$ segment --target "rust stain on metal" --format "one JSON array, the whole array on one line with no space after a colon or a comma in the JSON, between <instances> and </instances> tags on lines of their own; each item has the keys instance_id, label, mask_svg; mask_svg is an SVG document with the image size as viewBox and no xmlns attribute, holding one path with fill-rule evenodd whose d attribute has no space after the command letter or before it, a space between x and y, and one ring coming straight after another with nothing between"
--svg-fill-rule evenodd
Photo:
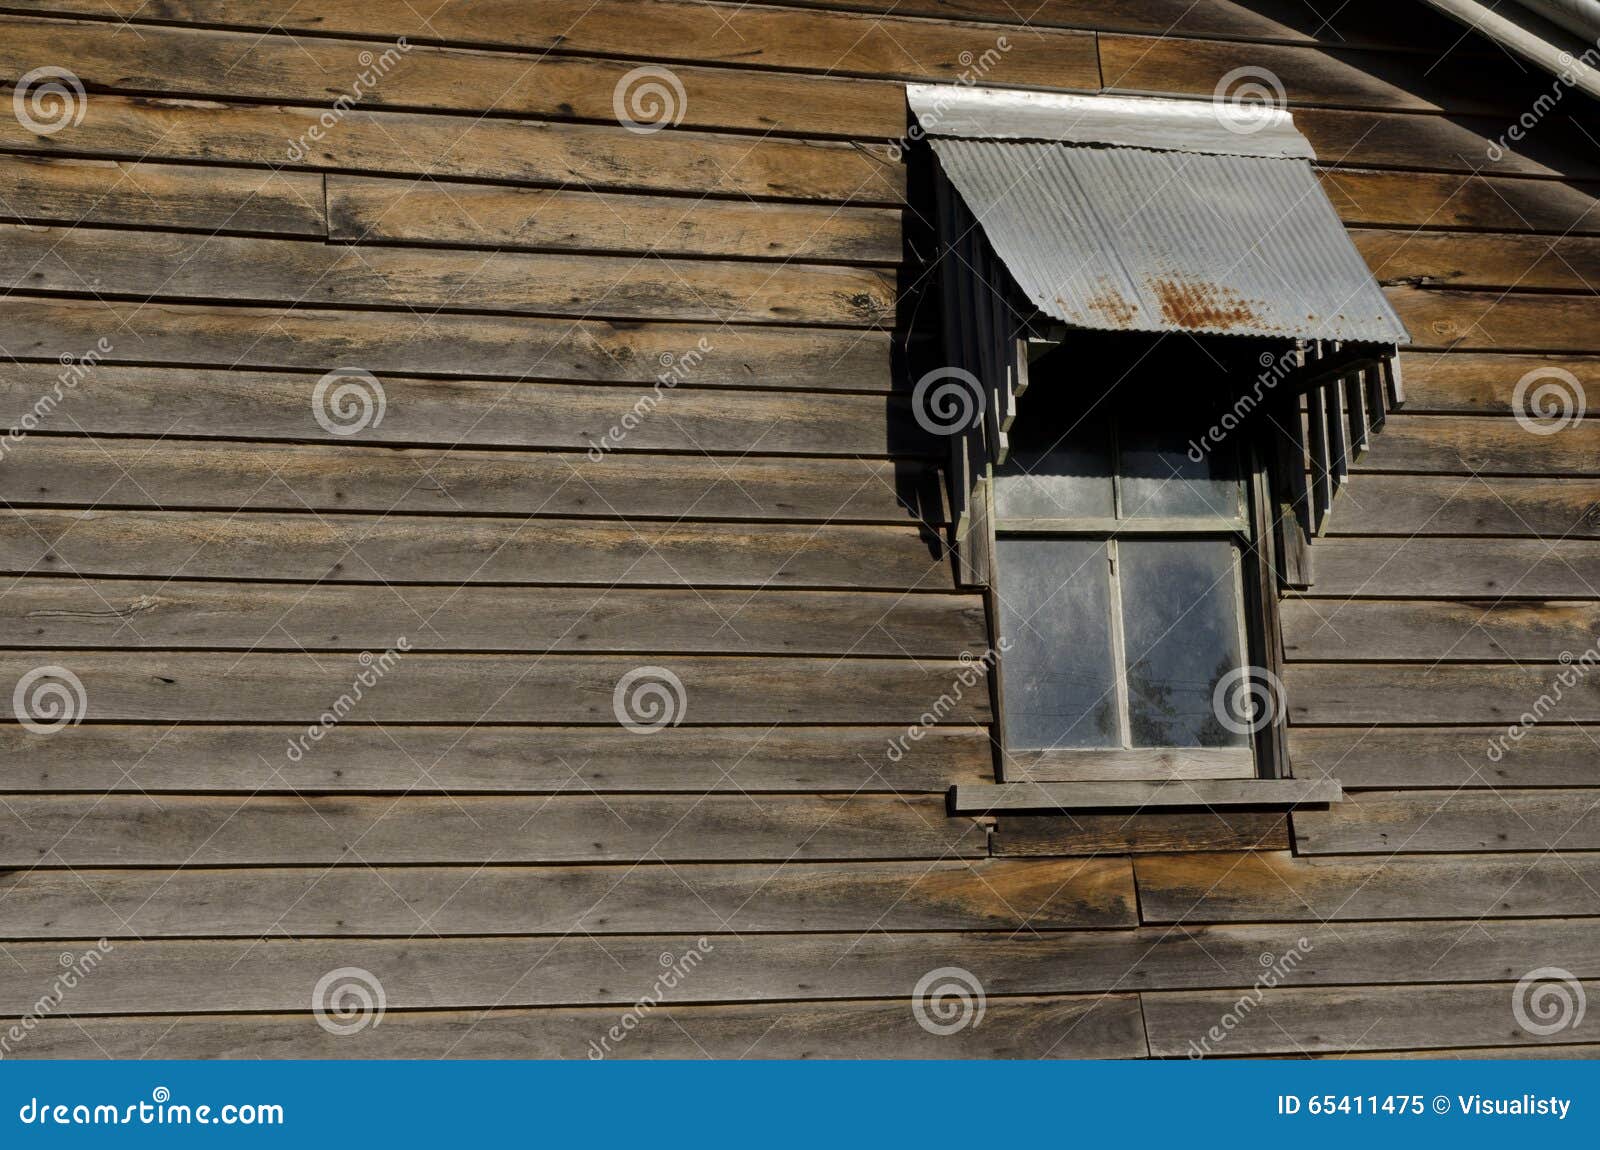
<instances>
[{"instance_id":1,"label":"rust stain on metal","mask_svg":"<svg viewBox=\"0 0 1600 1150\"><path fill-rule=\"evenodd\" d=\"M1105 320L1111 327L1120 328L1131 326L1138 314L1137 306L1129 302L1113 289L1106 287L1098 291L1083 302L1083 306ZM1058 305L1065 307L1065 302L1057 298Z\"/></svg>"},{"instance_id":2,"label":"rust stain on metal","mask_svg":"<svg viewBox=\"0 0 1600 1150\"><path fill-rule=\"evenodd\" d=\"M1167 278L1151 281L1149 286L1161 309L1164 321L1181 328L1226 331L1246 325L1258 330L1272 326L1271 321L1258 315L1251 304L1232 289L1219 285L1201 282L1185 282Z\"/></svg>"}]
</instances>

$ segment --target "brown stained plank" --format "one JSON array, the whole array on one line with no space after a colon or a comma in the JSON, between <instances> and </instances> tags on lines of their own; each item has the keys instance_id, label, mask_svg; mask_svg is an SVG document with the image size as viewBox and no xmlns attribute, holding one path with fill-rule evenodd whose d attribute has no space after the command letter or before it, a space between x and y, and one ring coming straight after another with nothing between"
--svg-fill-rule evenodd
<instances>
[{"instance_id":1,"label":"brown stained plank","mask_svg":"<svg viewBox=\"0 0 1600 1150\"><path fill-rule=\"evenodd\" d=\"M734 455L768 452L831 455L931 454L933 439L918 428L906 401L873 395L742 390L732 395L722 390L409 378L383 373L384 419L351 437L345 424L325 427L315 419L314 399L320 375L173 367L156 368L103 364L80 377L68 371L57 411L38 416L37 430L190 438L315 439L330 443L444 444L452 448L479 446L566 448L585 452L686 451ZM40 398L63 382L63 369L59 363L0 363L0 422L18 427ZM862 376L858 382L888 387L891 378L886 364L881 375Z\"/></svg>"},{"instance_id":2,"label":"brown stained plank","mask_svg":"<svg viewBox=\"0 0 1600 1150\"><path fill-rule=\"evenodd\" d=\"M401 636L392 641L392 662L380 665L373 654L235 654L112 652L82 653L69 659L88 699L82 715L95 720L165 721L312 722L348 694L347 717L364 722L530 722L615 724L622 713L647 725L651 718L702 723L842 722L914 724L935 701L948 694L947 722L983 723L989 720L988 696L979 672L966 690L952 686L968 665L952 661L874 660L809 657L673 656L658 667L628 656L552 655L535 660L514 656L404 653ZM37 655L0 655L0 681L17 682L39 664ZM614 693L626 681L625 695L619 712Z\"/></svg>"},{"instance_id":3,"label":"brown stained plank","mask_svg":"<svg viewBox=\"0 0 1600 1150\"><path fill-rule=\"evenodd\" d=\"M1548 180L1535 181L1464 173L1446 174L1337 168L1318 172L1323 189L1346 224L1420 227L1490 229L1503 232L1534 231L1579 234L1600 232L1600 185Z\"/></svg>"},{"instance_id":4,"label":"brown stained plank","mask_svg":"<svg viewBox=\"0 0 1600 1150\"><path fill-rule=\"evenodd\" d=\"M852 796L848 797L722 795L662 797L289 797L219 798L122 796L69 798L9 797L0 818L0 860L10 866L150 866L379 864L640 862L762 862L982 858L988 855L985 830L972 820L947 818L941 797Z\"/></svg>"},{"instance_id":5,"label":"brown stained plank","mask_svg":"<svg viewBox=\"0 0 1600 1150\"><path fill-rule=\"evenodd\" d=\"M1125 859L1048 861L981 859L969 862L700 864L636 866L420 868L416 867L263 869L242 874L234 869L19 871L0 877L0 935L11 938L228 936L265 937L568 934L708 931L747 934L780 931L1045 930L1135 926L1137 920L1132 865Z\"/></svg>"},{"instance_id":6,"label":"brown stained plank","mask_svg":"<svg viewBox=\"0 0 1600 1150\"><path fill-rule=\"evenodd\" d=\"M300 369L318 372L353 366L381 375L391 372L579 381L681 384L886 391L891 385L888 334L807 329L436 314L380 313L12 297L0 317L0 341L13 357L58 360L51 380L61 375L60 356L81 360L98 351L99 361Z\"/></svg>"},{"instance_id":7,"label":"brown stained plank","mask_svg":"<svg viewBox=\"0 0 1600 1150\"><path fill-rule=\"evenodd\" d=\"M328 175L329 228L334 239L370 243L432 243L512 249L616 251L835 261L898 263L902 254L899 211L887 208L832 208L814 205L617 195L577 189L556 190Z\"/></svg>"},{"instance_id":8,"label":"brown stained plank","mask_svg":"<svg viewBox=\"0 0 1600 1150\"><path fill-rule=\"evenodd\" d=\"M996 999L988 1002L984 1023L949 1035L933 1035L918 1024L903 995L890 1002L790 1003L703 1007L663 1005L607 1051L593 1045L618 1023L618 1008L395 1013L354 1035L331 1035L308 1014L243 1017L233 1015L148 1019L97 1019L45 1021L29 1035L32 1057L103 1058L110 1051L121 1057L290 1058L546 1058L795 1059L901 1057L924 1059L969 1058L1134 1058L1146 1055L1137 995Z\"/></svg>"},{"instance_id":9,"label":"brown stained plank","mask_svg":"<svg viewBox=\"0 0 1600 1150\"><path fill-rule=\"evenodd\" d=\"M1503 292L1442 291L1406 286L1390 286L1384 291L1419 348L1448 349L1452 348L1583 352L1600 349L1600 298L1590 295L1508 295Z\"/></svg>"},{"instance_id":10,"label":"brown stained plank","mask_svg":"<svg viewBox=\"0 0 1600 1150\"><path fill-rule=\"evenodd\" d=\"M1527 392L1547 383L1563 384L1570 395L1573 387L1555 369L1573 376L1587 395L1594 395L1600 386L1600 357L1553 355L1508 355L1485 352L1421 352L1401 354L1407 395L1405 409L1408 413L1446 412L1504 414L1529 409ZM1518 385L1533 372L1537 376L1528 384L1520 405L1515 400ZM1557 416L1561 408L1559 403L1550 407L1550 413Z\"/></svg>"},{"instance_id":11,"label":"brown stained plank","mask_svg":"<svg viewBox=\"0 0 1600 1150\"><path fill-rule=\"evenodd\" d=\"M1353 497L1336 503L1327 529L1332 535L1421 534L1539 536L1551 539L1585 539L1600 535L1600 513L1594 484L1574 478L1534 478L1395 476L1364 474L1358 468L1358 486ZM1362 464L1376 462L1369 456Z\"/></svg>"},{"instance_id":12,"label":"brown stained plank","mask_svg":"<svg viewBox=\"0 0 1600 1150\"><path fill-rule=\"evenodd\" d=\"M954 578L935 538L912 527L676 523L599 524L589 520L341 516L264 512L241 516L199 512L98 511L0 511L0 569L11 573L412 583L664 584L673 586L832 587L951 590Z\"/></svg>"},{"instance_id":13,"label":"brown stained plank","mask_svg":"<svg viewBox=\"0 0 1600 1150\"><path fill-rule=\"evenodd\" d=\"M890 756L890 743L905 734L905 727L668 727L652 734L644 755L640 736L618 726L582 727L434 726L343 724L325 733L316 753L294 761L284 756L295 729L269 726L186 726L92 723L61 729L46 740L15 725L0 726L0 746L19 767L0 790L23 792L243 792L547 793L802 792L941 794L953 783L994 777L987 728L950 724L930 728Z\"/></svg>"},{"instance_id":14,"label":"brown stained plank","mask_svg":"<svg viewBox=\"0 0 1600 1150\"><path fill-rule=\"evenodd\" d=\"M1453 116L1299 108L1294 113L1295 126L1309 139L1322 166L1370 168L1376 167L1498 176L1532 176L1594 181L1600 174L1600 163L1587 159L1580 133L1565 130L1557 118L1547 119L1538 133L1526 134L1520 142L1504 138L1508 120L1494 116ZM1498 159L1490 160L1491 150L1499 148Z\"/></svg>"},{"instance_id":15,"label":"brown stained plank","mask_svg":"<svg viewBox=\"0 0 1600 1150\"><path fill-rule=\"evenodd\" d=\"M1588 598L1600 587L1600 546L1588 541L1327 538L1316 545L1316 593L1323 596L1450 598Z\"/></svg>"},{"instance_id":16,"label":"brown stained plank","mask_svg":"<svg viewBox=\"0 0 1600 1150\"><path fill-rule=\"evenodd\" d=\"M876 326L894 321L895 277L893 271L786 263L777 267L742 262L603 256L350 247L298 240L0 225L0 288L72 294L92 285L97 294L167 299L229 300L312 306L377 306L602 318Z\"/></svg>"},{"instance_id":17,"label":"brown stained plank","mask_svg":"<svg viewBox=\"0 0 1600 1150\"><path fill-rule=\"evenodd\" d=\"M169 439L87 440L33 436L11 445L5 457L15 465L0 469L0 499L11 505L260 509L412 513L579 516L851 521L940 524L945 520L936 473L930 466L875 460L803 460L607 454L596 460L585 454L320 446L250 445Z\"/></svg>"},{"instance_id":18,"label":"brown stained plank","mask_svg":"<svg viewBox=\"0 0 1600 1150\"><path fill-rule=\"evenodd\" d=\"M1309 724L1426 723L1512 723L1538 704L1540 714L1563 723L1600 720L1600 681L1588 681L1586 668L1564 664L1488 665L1441 665L1298 663L1287 668L1290 721ZM1581 652L1569 652L1568 663Z\"/></svg>"},{"instance_id":19,"label":"brown stained plank","mask_svg":"<svg viewBox=\"0 0 1600 1150\"><path fill-rule=\"evenodd\" d=\"M1512 1012L1515 983L1469 986L1263 990L1247 1021L1207 1047L1197 1046L1238 1002L1238 993L1143 994L1141 998L1154 1056L1195 1057L1194 1050L1216 1055L1331 1053L1500 1045L1557 1050L1556 1044L1582 1042L1587 1028L1559 1030L1548 1035L1537 1035L1518 1025ZM1600 984L1585 987L1590 995L1600 991Z\"/></svg>"},{"instance_id":20,"label":"brown stained plank","mask_svg":"<svg viewBox=\"0 0 1600 1150\"><path fill-rule=\"evenodd\" d=\"M1458 234L1448 232L1356 229L1350 236L1380 283L1410 282L1430 287L1531 290L1538 289L1581 293L1595 291L1600 283L1600 237L1574 236L1551 237L1497 233Z\"/></svg>"},{"instance_id":21,"label":"brown stained plank","mask_svg":"<svg viewBox=\"0 0 1600 1150\"><path fill-rule=\"evenodd\" d=\"M345 93L364 70L358 63L365 51L376 82L362 92L362 106L472 112L617 122L612 95L637 62L443 49L414 43L408 50L347 40L143 26L133 38L122 24L34 20L0 16L0 68L18 76L40 59L72 58L75 75L92 88L173 96L236 98L318 104ZM684 66L673 70L683 89L682 125L770 132L840 134L893 139L905 130L903 91L895 84L827 76L801 77Z\"/></svg>"},{"instance_id":22,"label":"brown stained plank","mask_svg":"<svg viewBox=\"0 0 1600 1150\"><path fill-rule=\"evenodd\" d=\"M994 836L994 854L1002 856L1037 857L1203 850L1282 850L1288 846L1287 819L1282 813L1232 810L1223 812L1025 816L1004 815L998 819Z\"/></svg>"},{"instance_id":23,"label":"brown stained plank","mask_svg":"<svg viewBox=\"0 0 1600 1150\"><path fill-rule=\"evenodd\" d=\"M1490 738L1505 733L1499 728L1414 727L1402 729L1297 727L1290 731L1292 758L1298 775L1337 775L1347 788L1439 787L1443 788L1600 786L1600 764L1593 753L1600 735L1595 729L1544 724L1527 731L1519 741L1505 740L1498 759L1489 759Z\"/></svg>"},{"instance_id":24,"label":"brown stained plank","mask_svg":"<svg viewBox=\"0 0 1600 1150\"><path fill-rule=\"evenodd\" d=\"M598 588L323 586L32 578L10 582L0 600L0 621L10 646L59 649L78 647L382 650L404 633L415 650L456 650L756 654L813 654L951 657L983 651L987 641L983 600L980 596L854 592L737 591Z\"/></svg>"},{"instance_id":25,"label":"brown stained plank","mask_svg":"<svg viewBox=\"0 0 1600 1150\"><path fill-rule=\"evenodd\" d=\"M993 38L1009 33L1010 48L985 76L994 83L1092 88L1098 84L1094 37L1082 32L1033 27L1020 34L1014 25L990 29L889 15L868 21L850 13L808 12L682 0L651 0L648 20L640 20L637 0L541 0L539 4L455 3L418 11L401 0L325 0L313 11L298 8L289 0L239 0L220 10L214 3L164 0L159 13L124 0L97 5L79 0L25 1L14 6L58 13L77 12L102 18L110 15L281 32L341 33L448 43L640 57L656 62L682 60L726 63L748 68L783 68L845 74L951 80L970 71L975 56L993 46Z\"/></svg>"},{"instance_id":26,"label":"brown stained plank","mask_svg":"<svg viewBox=\"0 0 1600 1150\"><path fill-rule=\"evenodd\" d=\"M178 941L122 941L74 997L74 1015L297 1009L321 976L343 964L370 972L384 987L388 1009L630 1004L660 974L662 952L695 954L696 961L671 1000L686 1002L903 997L928 970L953 967L968 971L990 996L1253 986L1262 974L1261 954L1299 956L1282 977L1288 985L1338 985L1365 978L1380 983L1440 983L1505 976L1503 964L1532 953L1581 977L1594 977L1600 920L1486 922L1476 933L1471 922L1291 924L1028 933L959 934L845 933L779 937L718 933L699 940L682 934L605 937ZM60 943L7 942L16 959L0 971L0 1002L32 1002L24 993L60 969Z\"/></svg>"},{"instance_id":27,"label":"brown stained plank","mask_svg":"<svg viewBox=\"0 0 1600 1150\"><path fill-rule=\"evenodd\" d=\"M1559 660L1563 654L1576 658L1600 633L1600 603L1584 602L1361 600L1342 602L1291 600L1281 605L1285 656L1295 661L1384 660L1521 662Z\"/></svg>"},{"instance_id":28,"label":"brown stained plank","mask_svg":"<svg viewBox=\"0 0 1600 1150\"><path fill-rule=\"evenodd\" d=\"M377 173L464 177L515 182L811 200L889 204L901 201L905 173L885 147L682 132L666 140L622 127L353 109L330 130L319 127L325 109L101 95L82 103L83 120L46 135L35 135L10 116L0 122L0 148L35 153L92 155L144 160L201 160Z\"/></svg>"},{"instance_id":29,"label":"brown stained plank","mask_svg":"<svg viewBox=\"0 0 1600 1150\"><path fill-rule=\"evenodd\" d=\"M3 155L0 159L0 219L75 225L81 223L193 228L211 232L258 232L317 237L327 234L321 178L314 173L172 166L103 160L80 160Z\"/></svg>"},{"instance_id":30,"label":"brown stained plank","mask_svg":"<svg viewBox=\"0 0 1600 1150\"><path fill-rule=\"evenodd\" d=\"M1148 855L1135 860L1142 917L1146 923L1188 923L1275 921L1349 921L1375 919L1496 918L1600 914L1600 857L1582 853L1544 857L1501 855L1470 859L1395 858L1391 859L1298 858L1286 853L1258 852L1241 854Z\"/></svg>"},{"instance_id":31,"label":"brown stained plank","mask_svg":"<svg viewBox=\"0 0 1600 1150\"><path fill-rule=\"evenodd\" d=\"M1600 849L1600 790L1560 790L1550 789L1440 792L1372 792L1350 795L1346 802L1322 811L1297 812L1292 818L1296 852L1303 854L1415 853L1509 851L1572 851Z\"/></svg>"},{"instance_id":32,"label":"brown stained plank","mask_svg":"<svg viewBox=\"0 0 1600 1150\"><path fill-rule=\"evenodd\" d=\"M1315 104L1344 107L1410 111L1490 112L1521 108L1519 93L1504 89L1492 92L1468 82L1483 73L1482 61L1469 58L1437 60L1429 69L1410 56L1318 46L1284 46L1177 38L1163 32L1155 37L1102 34L1098 39L1104 88L1113 92L1211 97L1223 75L1243 67L1265 70L1278 77L1290 105Z\"/></svg>"},{"instance_id":33,"label":"brown stained plank","mask_svg":"<svg viewBox=\"0 0 1600 1150\"><path fill-rule=\"evenodd\" d=\"M1558 390L1550 395L1550 405L1524 400L1529 419L1538 428L1542 412L1550 431L1542 435L1519 420L1491 417L1392 414L1355 470L1431 472L1464 476L1508 474L1573 476L1600 474L1600 420L1572 419L1578 395L1561 377L1551 376L1547 380ZM1461 490L1482 489L1481 483L1456 483ZM1358 490L1348 503L1364 499L1364 490Z\"/></svg>"}]
</instances>

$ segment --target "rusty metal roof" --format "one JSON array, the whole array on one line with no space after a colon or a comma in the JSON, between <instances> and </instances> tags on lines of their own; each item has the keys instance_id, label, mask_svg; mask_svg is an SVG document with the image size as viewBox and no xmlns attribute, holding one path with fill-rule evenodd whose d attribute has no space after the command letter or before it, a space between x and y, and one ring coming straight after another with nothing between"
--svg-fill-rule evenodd
<instances>
[{"instance_id":1,"label":"rusty metal roof","mask_svg":"<svg viewBox=\"0 0 1600 1150\"><path fill-rule=\"evenodd\" d=\"M926 128L941 165L1021 289L1044 314L1085 329L1184 331L1395 344L1410 340L1348 236L1306 159L1282 154L1225 154L1187 149L1182 133L1161 150L1151 124L1161 124L1159 105L1182 103L1191 121L1196 102L1152 100L1156 114L1138 127L1144 146L1062 142L1069 125L1052 138L956 138L943 132L981 128L982 118L967 88L959 115L946 115ZM1094 135L1129 135L1114 125L1117 116L1137 116L1138 100L1119 97L1098 119L1113 126ZM1036 105L1022 134L1049 131ZM1069 110L1075 114L1096 97L1072 97ZM1014 99L1002 121L1015 132Z\"/></svg>"}]
</instances>

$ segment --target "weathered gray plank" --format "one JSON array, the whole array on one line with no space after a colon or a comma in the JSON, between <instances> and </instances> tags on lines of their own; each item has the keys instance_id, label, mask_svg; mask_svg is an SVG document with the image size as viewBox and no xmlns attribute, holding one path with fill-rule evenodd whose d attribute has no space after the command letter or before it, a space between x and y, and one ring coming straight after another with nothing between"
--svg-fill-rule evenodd
<instances>
[{"instance_id":1,"label":"weathered gray plank","mask_svg":"<svg viewBox=\"0 0 1600 1150\"><path fill-rule=\"evenodd\" d=\"M982 651L987 642L983 600L975 595L692 590L597 588L326 586L46 578L13 580L0 595L0 624L10 646L63 650L75 647L383 650L405 633L413 650L872 655L953 657Z\"/></svg>"},{"instance_id":2,"label":"weathered gray plank","mask_svg":"<svg viewBox=\"0 0 1600 1150\"><path fill-rule=\"evenodd\" d=\"M1281 613L1285 654L1292 660L1418 660L1551 661L1580 655L1600 632L1600 605L1592 602L1529 601L1293 600L1283 603Z\"/></svg>"},{"instance_id":3,"label":"weathered gray plank","mask_svg":"<svg viewBox=\"0 0 1600 1150\"><path fill-rule=\"evenodd\" d=\"M1478 727L1344 728L1295 727L1290 730L1291 757L1297 774L1336 774L1347 788L1600 786L1600 760L1594 755L1600 730L1545 724L1525 731L1520 740L1506 739L1503 729ZM1502 735L1494 749L1500 758L1490 759L1490 740Z\"/></svg>"},{"instance_id":4,"label":"weathered gray plank","mask_svg":"<svg viewBox=\"0 0 1600 1150\"><path fill-rule=\"evenodd\" d=\"M1003 856L1046 857L1162 851L1288 849L1287 816L1274 812L1229 810L1146 814L1006 815L998 819L994 836L994 854Z\"/></svg>"},{"instance_id":5,"label":"weathered gray plank","mask_svg":"<svg viewBox=\"0 0 1600 1150\"><path fill-rule=\"evenodd\" d=\"M1134 926L1137 922L1132 866L1127 859L1041 860L980 859L968 862L696 864L607 866L424 868L419 867L141 870L20 870L0 877L0 939L171 937L305 938L321 936L596 935L650 932L714 932L1050 930Z\"/></svg>"},{"instance_id":6,"label":"weathered gray plank","mask_svg":"<svg viewBox=\"0 0 1600 1150\"><path fill-rule=\"evenodd\" d=\"M1281 806L1339 801L1341 794L1338 782L1325 779L1194 779L1175 781L1094 781L967 784L953 786L952 813L979 814L1004 811L1061 811L1124 808L1130 811L1191 807Z\"/></svg>"},{"instance_id":7,"label":"weathered gray plank","mask_svg":"<svg viewBox=\"0 0 1600 1150\"><path fill-rule=\"evenodd\" d=\"M1290 722L1311 724L1416 723L1518 723L1527 714L1529 727L1542 718L1564 723L1600 721L1600 676L1590 677L1584 667L1566 664L1492 665L1300 664L1290 665L1286 675Z\"/></svg>"},{"instance_id":8,"label":"weathered gray plank","mask_svg":"<svg viewBox=\"0 0 1600 1150\"><path fill-rule=\"evenodd\" d=\"M942 798L771 796L726 795L707 797L255 797L251 799L123 796L70 798L10 797L0 809L0 866L151 866L377 864L688 861L788 861L982 858L988 854L984 829L972 820L947 818Z\"/></svg>"},{"instance_id":9,"label":"weathered gray plank","mask_svg":"<svg viewBox=\"0 0 1600 1150\"><path fill-rule=\"evenodd\" d=\"M1516 790L1440 792L1370 792L1351 795L1346 801L1323 811L1298 812L1292 819L1296 850L1303 854L1517 851L1574 851L1600 848L1600 790Z\"/></svg>"},{"instance_id":10,"label":"weathered gray plank","mask_svg":"<svg viewBox=\"0 0 1600 1150\"><path fill-rule=\"evenodd\" d=\"M879 460L802 460L604 453L589 454L319 446L246 445L175 439L94 439L34 436L9 444L0 477L0 499L9 505L310 510L410 513L742 519L944 523L940 485L933 467Z\"/></svg>"},{"instance_id":11,"label":"weathered gray plank","mask_svg":"<svg viewBox=\"0 0 1600 1150\"><path fill-rule=\"evenodd\" d=\"M1400 356L1406 384L1406 410L1410 413L1445 412L1508 414L1514 410L1514 397L1520 381L1534 372L1543 377L1528 386L1537 387L1540 382L1563 382L1560 376L1549 374L1552 368L1571 374L1590 397L1600 385L1600 357L1548 355L1544 356L1510 355L1487 352L1407 352ZM1560 412L1559 403L1552 408L1552 414ZM1526 410L1526 392L1522 403Z\"/></svg>"},{"instance_id":12,"label":"weathered gray plank","mask_svg":"<svg viewBox=\"0 0 1600 1150\"><path fill-rule=\"evenodd\" d=\"M1424 538L1363 538L1331 537L1316 543L1314 591L1325 596L1448 598L1588 598L1600 587L1600 545L1593 541Z\"/></svg>"},{"instance_id":13,"label":"weathered gray plank","mask_svg":"<svg viewBox=\"0 0 1600 1150\"><path fill-rule=\"evenodd\" d=\"M601 524L586 520L347 516L269 513L229 516L216 512L38 511L0 512L0 568L10 573L239 578L373 582L519 582L733 586L844 586L951 590L954 579L937 540L914 529L883 526L781 526L692 523Z\"/></svg>"},{"instance_id":14,"label":"weathered gray plank","mask_svg":"<svg viewBox=\"0 0 1600 1150\"><path fill-rule=\"evenodd\" d=\"M558 654L545 656L408 654L400 635L386 652L300 654L96 651L64 656L87 701L74 707L76 719L150 721L317 722L331 726L346 718L361 722L489 722L612 723L669 724L817 722L914 724L941 699L941 716L951 722L987 722L988 694L981 671L954 661L676 655L652 665L635 656ZM0 682L16 683L40 665L39 653L0 653ZM964 688L958 679L964 673L974 681Z\"/></svg>"},{"instance_id":15,"label":"weathered gray plank","mask_svg":"<svg viewBox=\"0 0 1600 1150\"><path fill-rule=\"evenodd\" d=\"M1187 923L1271 921L1351 921L1355 920L1600 915L1600 857L1582 852L1545 856L1489 855L1476 858L1300 858L1281 851L1229 854L1148 855L1135 859L1141 914L1145 923Z\"/></svg>"},{"instance_id":16,"label":"weathered gray plank","mask_svg":"<svg viewBox=\"0 0 1600 1150\"><path fill-rule=\"evenodd\" d=\"M1486 535L1584 539L1600 536L1600 514L1596 514L1595 483L1567 478L1506 478L1490 476L1460 476L1388 475L1363 471L1370 461L1377 467L1388 462L1384 451L1384 460L1374 461L1371 454L1356 466L1357 478L1335 502L1326 529L1332 535ZM1384 431L1373 443L1387 436L1387 420Z\"/></svg>"},{"instance_id":17,"label":"weathered gray plank","mask_svg":"<svg viewBox=\"0 0 1600 1150\"><path fill-rule=\"evenodd\" d=\"M1381 435L1373 438L1371 450L1361 458L1355 471L1402 471L1451 474L1461 476L1509 474L1567 476L1600 474L1600 419L1577 420L1549 434L1535 434L1515 419L1442 415L1416 416L1393 414L1386 418ZM1550 408L1551 427L1559 426L1555 416L1562 410L1558 402ZM1552 376L1552 385L1570 395L1573 389ZM1359 485L1351 501L1361 502ZM1411 379L1407 375L1408 405ZM1528 408L1530 416L1540 409Z\"/></svg>"},{"instance_id":18,"label":"weathered gray plank","mask_svg":"<svg viewBox=\"0 0 1600 1150\"><path fill-rule=\"evenodd\" d=\"M888 758L890 741L905 736L905 727L666 727L650 736L648 744L622 727L420 726L388 723L381 727L343 724L325 733L316 752L295 762L284 757L289 738L298 729L270 726L88 724L66 727L43 739L14 724L0 724L0 757L13 766L0 791L39 792L397 792L575 793L825 791L845 793L941 793L954 782L994 777L987 727L935 726Z\"/></svg>"}]
</instances>

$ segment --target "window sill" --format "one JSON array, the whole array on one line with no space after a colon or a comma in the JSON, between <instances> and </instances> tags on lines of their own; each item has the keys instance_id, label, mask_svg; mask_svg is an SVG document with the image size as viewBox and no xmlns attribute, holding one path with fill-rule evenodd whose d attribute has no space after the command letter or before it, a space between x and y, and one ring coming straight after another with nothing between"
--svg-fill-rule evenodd
<instances>
[{"instance_id":1,"label":"window sill","mask_svg":"<svg viewBox=\"0 0 1600 1150\"><path fill-rule=\"evenodd\" d=\"M1338 780L1251 779L1221 780L1129 781L960 785L950 788L951 813L977 815L1005 812L1053 812L1083 810L1210 808L1220 807L1289 808L1342 801L1343 793Z\"/></svg>"}]
</instances>

